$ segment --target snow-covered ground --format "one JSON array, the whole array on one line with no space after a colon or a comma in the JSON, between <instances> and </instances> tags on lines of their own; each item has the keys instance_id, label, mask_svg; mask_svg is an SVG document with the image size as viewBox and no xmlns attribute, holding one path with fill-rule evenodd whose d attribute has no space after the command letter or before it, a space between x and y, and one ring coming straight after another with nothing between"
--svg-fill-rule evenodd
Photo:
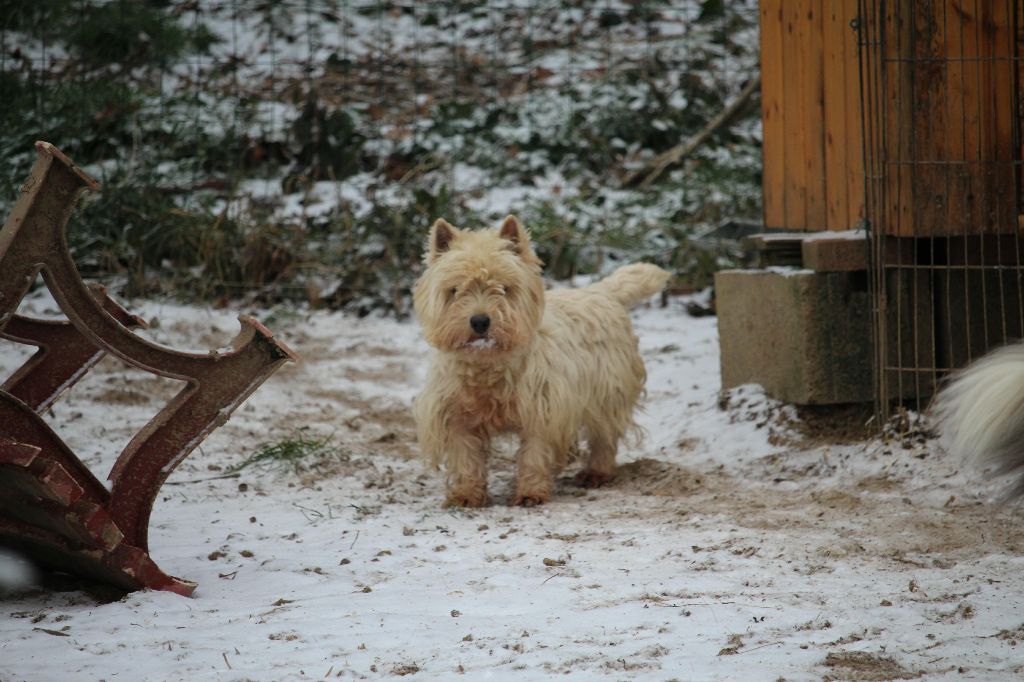
<instances>
[{"instance_id":1,"label":"snow-covered ground","mask_svg":"<svg viewBox=\"0 0 1024 682\"><path fill-rule=\"evenodd\" d=\"M426 346L413 322L277 310L270 324L305 360L278 373L173 474L154 510L150 538L153 555L164 570L199 582L194 598L144 591L104 604L81 592L56 593L23 586L0 603L0 680L292 680L338 678L486 679L873 680L902 678L1008 680L1024 675L1024 543L1020 511L991 503L994 487L959 472L933 441L916 438L839 445L826 431L807 436L792 410L767 401L755 387L745 387L720 402L716 321L686 316L678 299L665 308L647 307L633 314L650 376L642 421L648 437L621 453L619 477L601 490L581 491L562 479L551 504L531 509L509 507L513 470L507 455L493 462L492 507L468 511L443 510L441 477L418 462L409 404L424 380ZM54 408L50 422L102 477L129 436L175 391L172 384L106 361ZM227 312L137 301L130 306L158 324L148 335L181 348L220 347L238 326ZM216 478L270 441L285 438L298 427L333 438L344 454L305 472L249 466L236 477ZM25 356L0 343L0 377Z\"/></svg>"}]
</instances>

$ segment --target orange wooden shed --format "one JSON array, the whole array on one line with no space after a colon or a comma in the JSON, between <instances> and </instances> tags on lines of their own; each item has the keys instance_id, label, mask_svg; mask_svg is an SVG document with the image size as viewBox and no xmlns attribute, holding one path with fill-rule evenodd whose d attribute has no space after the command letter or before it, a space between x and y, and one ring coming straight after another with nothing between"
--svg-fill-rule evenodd
<instances>
[{"instance_id":1,"label":"orange wooden shed","mask_svg":"<svg viewBox=\"0 0 1024 682\"><path fill-rule=\"evenodd\" d=\"M904 237L958 236L1014 232L1018 229L1021 147L1022 18L1024 2L1006 0L760 0L765 227L799 231L844 230L855 227L865 217L866 199L880 203L866 207L876 233Z\"/></svg>"}]
</instances>

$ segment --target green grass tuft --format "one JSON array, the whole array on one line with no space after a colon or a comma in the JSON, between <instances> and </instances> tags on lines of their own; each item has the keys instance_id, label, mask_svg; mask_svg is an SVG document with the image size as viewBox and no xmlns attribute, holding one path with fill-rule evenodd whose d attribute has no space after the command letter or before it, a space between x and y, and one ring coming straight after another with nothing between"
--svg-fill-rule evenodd
<instances>
[{"instance_id":1,"label":"green grass tuft","mask_svg":"<svg viewBox=\"0 0 1024 682\"><path fill-rule=\"evenodd\" d=\"M308 470L329 459L343 459L347 454L341 447L334 443L332 436L319 438L306 435L307 428L298 428L289 436L279 440L262 444L257 451L240 463L229 468L228 473L236 473L250 466L261 468L275 468L281 470L290 470L294 473L298 474Z\"/></svg>"}]
</instances>

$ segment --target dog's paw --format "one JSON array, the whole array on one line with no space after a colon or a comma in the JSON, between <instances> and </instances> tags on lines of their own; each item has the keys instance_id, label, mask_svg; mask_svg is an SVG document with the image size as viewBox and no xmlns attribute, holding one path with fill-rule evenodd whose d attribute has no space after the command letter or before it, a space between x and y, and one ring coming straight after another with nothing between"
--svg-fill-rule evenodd
<instances>
[{"instance_id":1,"label":"dog's paw","mask_svg":"<svg viewBox=\"0 0 1024 682\"><path fill-rule=\"evenodd\" d=\"M517 494L513 501L513 506L532 507L537 506L545 503L549 501L549 494L533 493L529 494L521 493L522 494Z\"/></svg>"},{"instance_id":2,"label":"dog's paw","mask_svg":"<svg viewBox=\"0 0 1024 682\"><path fill-rule=\"evenodd\" d=\"M574 478L575 485L584 488L596 488L613 479L614 475L589 469L584 469L576 474Z\"/></svg>"},{"instance_id":3,"label":"dog's paw","mask_svg":"<svg viewBox=\"0 0 1024 682\"><path fill-rule=\"evenodd\" d=\"M487 506L488 500L486 493L474 493L461 492L457 493L449 493L446 498L443 504L443 508L479 508Z\"/></svg>"}]
</instances>

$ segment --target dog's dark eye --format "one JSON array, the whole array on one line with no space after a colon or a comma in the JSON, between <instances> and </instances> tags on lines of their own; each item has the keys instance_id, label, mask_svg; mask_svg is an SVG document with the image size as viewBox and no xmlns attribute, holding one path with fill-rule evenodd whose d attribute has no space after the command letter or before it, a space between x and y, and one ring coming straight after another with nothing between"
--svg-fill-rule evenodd
<instances>
[{"instance_id":1,"label":"dog's dark eye","mask_svg":"<svg viewBox=\"0 0 1024 682\"><path fill-rule=\"evenodd\" d=\"M456 296L457 292L457 287L453 287L449 289L448 294L449 298L453 298Z\"/></svg>"}]
</instances>

